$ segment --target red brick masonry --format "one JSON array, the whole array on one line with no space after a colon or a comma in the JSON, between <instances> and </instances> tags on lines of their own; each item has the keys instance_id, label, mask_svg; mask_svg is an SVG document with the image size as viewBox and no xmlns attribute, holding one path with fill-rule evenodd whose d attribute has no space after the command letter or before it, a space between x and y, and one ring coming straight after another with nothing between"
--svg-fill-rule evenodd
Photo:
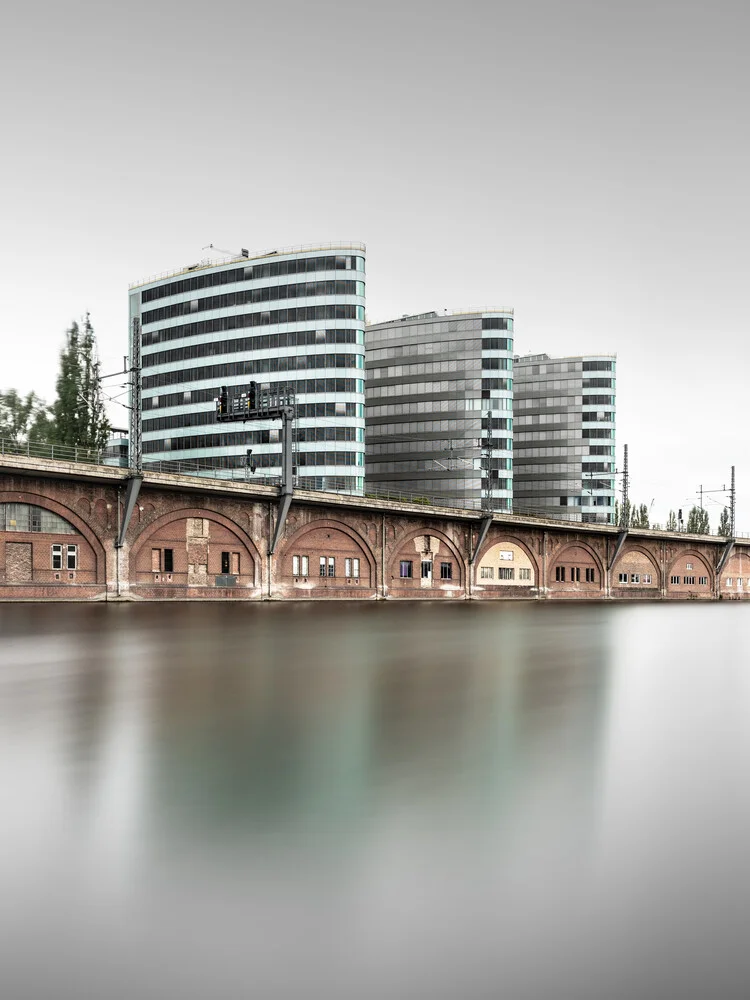
<instances>
[{"instance_id":1,"label":"red brick masonry","mask_svg":"<svg viewBox=\"0 0 750 1000\"><path fill-rule=\"evenodd\" d=\"M72 526L73 535L0 530L0 600L57 599L379 599L745 599L750 592L750 539L737 542L719 577L715 570L724 549L724 539L644 530L631 530L612 568L618 529L601 525L575 525L496 514L479 552L471 559L481 528L481 516L475 512L300 491L295 496L277 551L268 555L278 509L276 491L270 487L147 473L121 550L115 547L119 521L123 518L127 471L0 455L0 503L28 503L57 513ZM77 545L76 570L53 568L52 545Z\"/></svg>"}]
</instances>

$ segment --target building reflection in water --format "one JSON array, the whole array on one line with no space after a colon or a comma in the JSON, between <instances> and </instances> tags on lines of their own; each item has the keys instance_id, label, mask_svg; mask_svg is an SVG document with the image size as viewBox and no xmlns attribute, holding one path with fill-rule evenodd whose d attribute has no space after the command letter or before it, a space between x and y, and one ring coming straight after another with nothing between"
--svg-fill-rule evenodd
<instances>
[{"instance_id":1,"label":"building reflection in water","mask_svg":"<svg viewBox=\"0 0 750 1000\"><path fill-rule=\"evenodd\" d=\"M9 995L229 996L251 983L255 995L380 997L384 995L497 996L498 981L514 996L557 983L557 996L585 996L586 941L596 932L589 870L600 855L600 788L608 737L612 609L599 606L370 605L207 605L0 608L0 773L6 806L0 862L4 898L14 901L0 921L0 957Z\"/></svg>"}]
</instances>

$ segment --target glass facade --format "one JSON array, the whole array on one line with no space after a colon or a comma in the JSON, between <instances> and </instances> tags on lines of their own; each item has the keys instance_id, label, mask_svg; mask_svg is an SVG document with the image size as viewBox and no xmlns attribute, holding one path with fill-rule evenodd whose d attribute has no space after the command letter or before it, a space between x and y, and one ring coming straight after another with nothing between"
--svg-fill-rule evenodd
<instances>
[{"instance_id":1,"label":"glass facade","mask_svg":"<svg viewBox=\"0 0 750 1000\"><path fill-rule=\"evenodd\" d=\"M608 355L556 358L540 354L515 358L514 381L514 506L516 511L542 512L557 518L587 522L613 523L615 498L615 431L616 357Z\"/></svg>"},{"instance_id":2,"label":"glass facade","mask_svg":"<svg viewBox=\"0 0 750 1000\"><path fill-rule=\"evenodd\" d=\"M296 484L301 487L362 491L364 481L365 253L364 244L344 244L306 250L280 251L225 263L205 262L174 275L134 285L130 291L130 317L141 321L144 464L179 461L180 468L246 470L249 447L260 477L281 475L280 422L270 421L218 425L215 416L215 401L223 385L241 392L253 380L263 389L293 391L296 397L295 448Z\"/></svg>"},{"instance_id":3,"label":"glass facade","mask_svg":"<svg viewBox=\"0 0 750 1000\"><path fill-rule=\"evenodd\" d=\"M368 488L443 498L477 507L484 497L497 510L510 510L513 484L513 314L509 311L442 315L432 312L367 326L366 362L366 479Z\"/></svg>"}]
</instances>

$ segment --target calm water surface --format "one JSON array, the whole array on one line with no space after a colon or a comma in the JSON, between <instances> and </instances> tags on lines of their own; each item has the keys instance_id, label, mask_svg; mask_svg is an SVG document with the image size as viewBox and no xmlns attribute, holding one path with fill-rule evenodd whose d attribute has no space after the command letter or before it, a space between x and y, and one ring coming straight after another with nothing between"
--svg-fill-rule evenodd
<instances>
[{"instance_id":1,"label":"calm water surface","mask_svg":"<svg viewBox=\"0 0 750 1000\"><path fill-rule=\"evenodd\" d=\"M547 998L748 998L750 991L750 608L735 605L625 606L399 605L0 605L0 996L5 1000L157 998Z\"/></svg>"}]
</instances>

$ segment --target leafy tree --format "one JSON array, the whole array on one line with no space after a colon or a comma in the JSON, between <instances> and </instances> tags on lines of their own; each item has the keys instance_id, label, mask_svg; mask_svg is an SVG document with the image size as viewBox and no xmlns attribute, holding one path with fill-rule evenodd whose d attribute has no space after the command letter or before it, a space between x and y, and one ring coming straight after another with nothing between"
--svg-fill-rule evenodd
<instances>
[{"instance_id":1,"label":"leafy tree","mask_svg":"<svg viewBox=\"0 0 750 1000\"><path fill-rule=\"evenodd\" d=\"M53 437L54 429L51 423L51 412L42 399L32 392L22 398L15 389L10 389L5 392L0 392L0 437L16 444L24 444L30 441L48 441Z\"/></svg>"},{"instance_id":2,"label":"leafy tree","mask_svg":"<svg viewBox=\"0 0 750 1000\"><path fill-rule=\"evenodd\" d=\"M699 534L708 534L710 530L708 512L704 509L693 506L689 512L686 529L688 533Z\"/></svg>"},{"instance_id":3,"label":"leafy tree","mask_svg":"<svg viewBox=\"0 0 750 1000\"><path fill-rule=\"evenodd\" d=\"M725 506L721 512L718 529L718 534L727 538L731 537L731 521L729 509Z\"/></svg>"},{"instance_id":4,"label":"leafy tree","mask_svg":"<svg viewBox=\"0 0 750 1000\"><path fill-rule=\"evenodd\" d=\"M66 342L60 356L59 372L56 386L57 398L53 408L55 427L55 442L62 445L83 447L95 450L103 448L106 443L110 427L104 409L99 378L100 366L98 361L94 331L87 312L82 330L75 321L66 332Z\"/></svg>"},{"instance_id":5,"label":"leafy tree","mask_svg":"<svg viewBox=\"0 0 750 1000\"><path fill-rule=\"evenodd\" d=\"M670 510L667 521L666 530L671 531L677 531L678 529L677 520L676 515L674 510Z\"/></svg>"}]
</instances>

